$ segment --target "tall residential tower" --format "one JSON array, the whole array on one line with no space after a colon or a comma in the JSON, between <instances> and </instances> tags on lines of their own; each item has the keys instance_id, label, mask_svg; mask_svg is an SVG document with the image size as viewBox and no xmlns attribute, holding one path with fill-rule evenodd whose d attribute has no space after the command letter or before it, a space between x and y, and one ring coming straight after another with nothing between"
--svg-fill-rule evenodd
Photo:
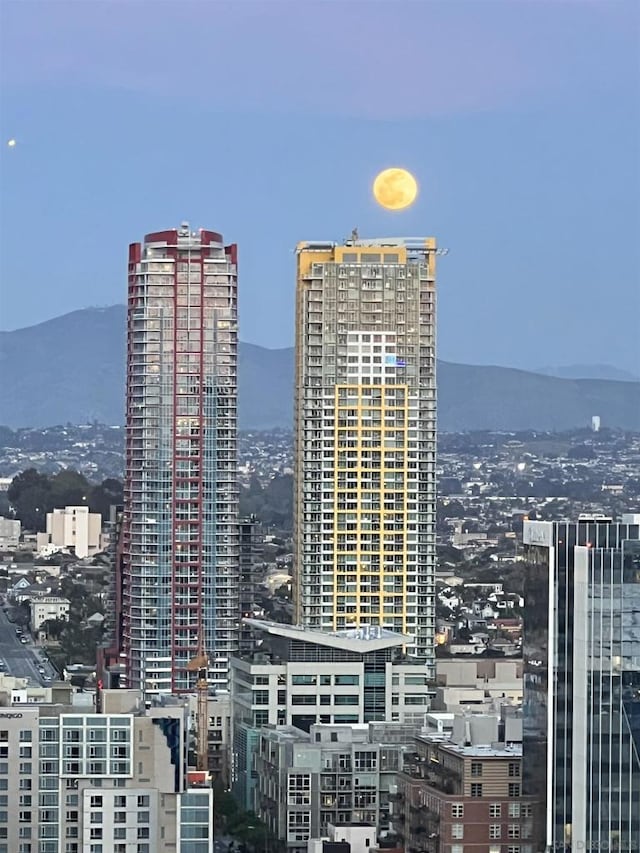
<instances>
[{"instance_id":1,"label":"tall residential tower","mask_svg":"<svg viewBox=\"0 0 640 853\"><path fill-rule=\"evenodd\" d=\"M194 677L185 667L202 649L210 658L209 683L226 686L229 655L237 646L239 609L238 502L236 444L237 422L237 247L224 245L221 234L205 230L191 231L186 222L179 229L147 234L143 244L133 243L129 248L125 502L122 533L121 648L126 664L128 685L148 693L177 692L191 687Z\"/></svg>"},{"instance_id":2,"label":"tall residential tower","mask_svg":"<svg viewBox=\"0 0 640 853\"><path fill-rule=\"evenodd\" d=\"M433 662L434 621L436 397L435 314L435 239L427 238L358 239L356 234L343 245L305 241L297 250L294 545L294 591L297 623L314 629L334 631L371 625L412 636L411 652Z\"/></svg>"}]
</instances>

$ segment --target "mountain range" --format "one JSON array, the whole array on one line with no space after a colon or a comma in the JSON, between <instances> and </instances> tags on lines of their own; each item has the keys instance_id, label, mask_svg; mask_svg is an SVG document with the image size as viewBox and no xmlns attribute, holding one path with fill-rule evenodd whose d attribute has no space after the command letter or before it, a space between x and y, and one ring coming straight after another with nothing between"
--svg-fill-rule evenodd
<instances>
[{"instance_id":1,"label":"mountain range","mask_svg":"<svg viewBox=\"0 0 640 853\"><path fill-rule=\"evenodd\" d=\"M124 422L124 405L126 310L122 304L105 308L90 308L72 312L40 324L0 334L0 423L12 427L44 427L58 424L94 421L116 425ZM513 431L531 429L557 431L589 426L592 415L599 415L604 426L640 431L640 382L605 379L564 378L502 367L438 362L438 426L442 431L493 430ZM292 427L294 349L270 349L247 343L239 344L239 425L242 430Z\"/></svg>"}]
</instances>

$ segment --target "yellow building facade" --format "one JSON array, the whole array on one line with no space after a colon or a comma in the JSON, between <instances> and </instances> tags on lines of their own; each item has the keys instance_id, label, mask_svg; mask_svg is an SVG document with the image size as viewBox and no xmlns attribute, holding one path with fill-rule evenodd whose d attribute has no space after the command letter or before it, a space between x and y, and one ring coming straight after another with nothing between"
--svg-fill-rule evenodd
<instances>
[{"instance_id":1,"label":"yellow building facade","mask_svg":"<svg viewBox=\"0 0 640 853\"><path fill-rule=\"evenodd\" d=\"M435 292L436 244L434 238L362 240L355 238L342 244L305 242L297 247L294 550L294 592L297 623L320 631L376 626L410 635L415 641L409 651L432 662L434 649L435 485L436 417Z\"/></svg>"}]
</instances>

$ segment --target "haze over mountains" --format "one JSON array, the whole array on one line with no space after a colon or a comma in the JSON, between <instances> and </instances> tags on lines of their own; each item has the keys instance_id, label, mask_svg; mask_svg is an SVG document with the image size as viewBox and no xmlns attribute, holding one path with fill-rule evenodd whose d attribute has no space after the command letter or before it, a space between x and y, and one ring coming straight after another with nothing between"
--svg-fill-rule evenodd
<instances>
[{"instance_id":1,"label":"haze over mountains","mask_svg":"<svg viewBox=\"0 0 640 853\"><path fill-rule=\"evenodd\" d=\"M91 308L73 312L38 325L0 334L0 423L13 427L39 427L95 420L112 425L124 422L124 404L126 309L122 304L105 308ZM559 430L588 426L593 415L601 416L602 425L640 431L640 381L563 378L501 367L463 365L440 361L438 366L439 428L447 432L484 429L512 431L528 429ZM269 349L241 342L239 352L239 423L241 429L291 428L292 422L293 390L293 348Z\"/></svg>"}]
</instances>

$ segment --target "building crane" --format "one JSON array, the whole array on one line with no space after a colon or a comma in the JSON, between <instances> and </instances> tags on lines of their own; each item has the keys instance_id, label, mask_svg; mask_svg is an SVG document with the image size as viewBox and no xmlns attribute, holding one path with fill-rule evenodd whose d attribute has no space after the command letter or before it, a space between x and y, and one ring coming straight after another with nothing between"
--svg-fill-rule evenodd
<instances>
[{"instance_id":1,"label":"building crane","mask_svg":"<svg viewBox=\"0 0 640 853\"><path fill-rule=\"evenodd\" d=\"M196 767L198 771L208 771L208 672L209 660L202 643L200 643L199 654L186 665L188 671L197 673L196 691L197 695L197 718L196 741Z\"/></svg>"}]
</instances>

